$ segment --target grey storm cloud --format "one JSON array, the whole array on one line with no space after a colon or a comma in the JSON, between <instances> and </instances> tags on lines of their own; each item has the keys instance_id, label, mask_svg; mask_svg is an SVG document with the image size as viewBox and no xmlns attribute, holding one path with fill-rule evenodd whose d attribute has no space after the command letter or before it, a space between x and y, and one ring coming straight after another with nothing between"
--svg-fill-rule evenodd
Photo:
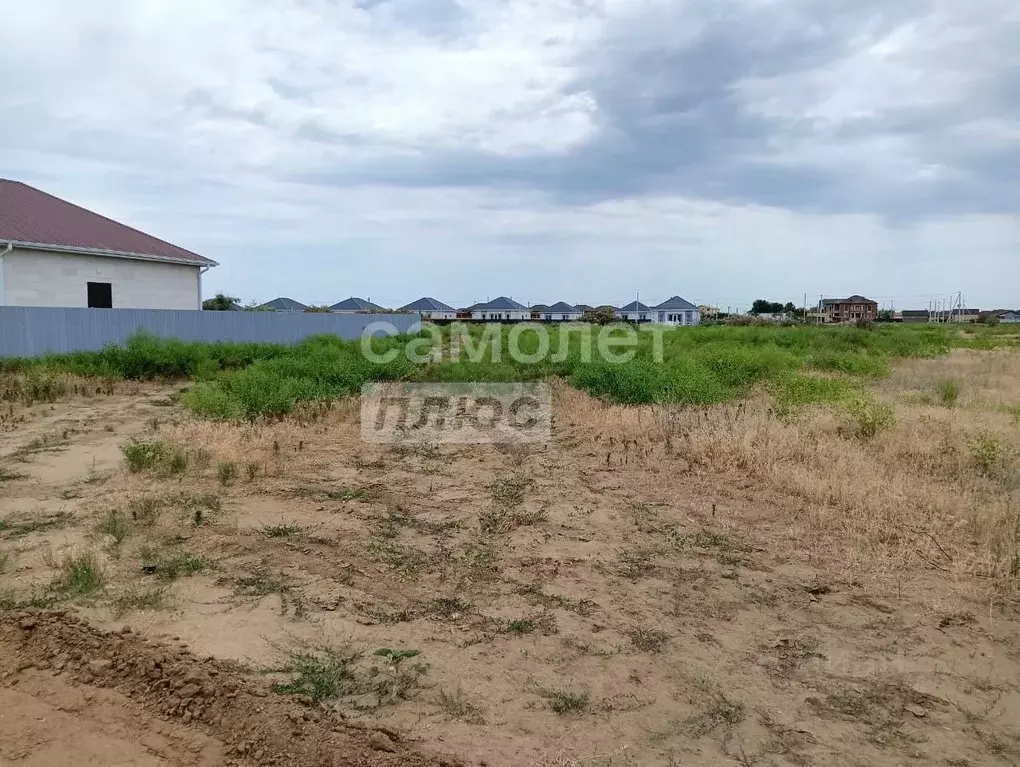
<instances>
[{"instance_id":1,"label":"grey storm cloud","mask_svg":"<svg viewBox=\"0 0 1020 767\"><path fill-rule=\"evenodd\" d=\"M515 156L469 149L438 148L390 160L386 156L302 177L328 183L360 182L365 176L405 185L500 185L540 189L566 201L596 201L643 193L677 193L724 201L748 202L811 211L879 213L890 217L963 212L1008 212L1020 209L1020 189L1011 181L1020 169L1020 143L1016 136L997 142L980 130L970 136L967 129L989 119L1020 121L1020 62L1015 41L1020 38L1020 18L1012 6L997 2L977 3L986 13L951 14L978 21L967 44L933 42L932 51L914 64L910 76L923 79L963 81L962 91L955 99L891 103L874 113L849 113L830 121L793 111L783 114L756 111L740 87L746 80L775 81L791 89L834 67L830 88L839 88L839 66L900 28L954 6L917 0L898 3L843 1L822 3L698 3L643 9L611 29L599 45L578 55L578 72L563 91L590 95L596 106L597 130L589 140L562 153ZM881 65L870 70L862 87L880 92L886 87ZM885 139L891 147L878 158L853 157ZM305 135L329 142L330 134L309 124ZM926 166L932 173L918 180L907 171ZM801 157L782 158L788 148L804 150ZM350 141L351 136L333 135L335 142ZM905 159L913 168L895 169Z\"/></svg>"}]
</instances>

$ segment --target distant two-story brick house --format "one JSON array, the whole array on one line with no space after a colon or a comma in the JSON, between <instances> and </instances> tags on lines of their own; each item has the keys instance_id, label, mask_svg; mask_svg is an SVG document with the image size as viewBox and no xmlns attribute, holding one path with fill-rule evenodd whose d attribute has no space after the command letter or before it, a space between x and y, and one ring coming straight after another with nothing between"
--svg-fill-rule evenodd
<instances>
[{"instance_id":1,"label":"distant two-story brick house","mask_svg":"<svg viewBox=\"0 0 1020 767\"><path fill-rule=\"evenodd\" d=\"M811 316L814 321L824 323L848 323L860 321L875 321L878 316L878 306L877 302L856 294L847 298L833 299L823 299Z\"/></svg>"}]
</instances>

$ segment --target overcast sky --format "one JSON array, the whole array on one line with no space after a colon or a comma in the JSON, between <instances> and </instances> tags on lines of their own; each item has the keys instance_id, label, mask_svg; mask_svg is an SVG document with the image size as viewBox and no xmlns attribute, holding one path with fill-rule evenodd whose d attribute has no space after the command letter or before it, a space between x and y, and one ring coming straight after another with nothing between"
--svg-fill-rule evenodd
<instances>
[{"instance_id":1,"label":"overcast sky","mask_svg":"<svg viewBox=\"0 0 1020 767\"><path fill-rule=\"evenodd\" d=\"M354 294L393 307L427 294L458 306L504 293L525 302L657 302L676 293L695 302L747 306L756 296L795 301L857 292L909 309L962 289L970 307L1020 306L1020 3L1015 0L87 0L36 0L5 4L0 45L0 176L20 179L221 262L206 277L205 292L225 291L246 301L286 295L305 302L331 303Z\"/></svg>"}]
</instances>

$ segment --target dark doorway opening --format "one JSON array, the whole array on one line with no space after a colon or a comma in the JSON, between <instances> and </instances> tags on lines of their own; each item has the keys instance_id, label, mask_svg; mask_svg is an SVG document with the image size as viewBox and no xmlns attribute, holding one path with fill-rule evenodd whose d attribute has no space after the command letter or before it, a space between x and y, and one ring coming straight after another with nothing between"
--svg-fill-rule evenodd
<instances>
[{"instance_id":1,"label":"dark doorway opening","mask_svg":"<svg viewBox=\"0 0 1020 767\"><path fill-rule=\"evenodd\" d=\"M108 283L87 282L87 304L89 308L112 308L112 285Z\"/></svg>"}]
</instances>

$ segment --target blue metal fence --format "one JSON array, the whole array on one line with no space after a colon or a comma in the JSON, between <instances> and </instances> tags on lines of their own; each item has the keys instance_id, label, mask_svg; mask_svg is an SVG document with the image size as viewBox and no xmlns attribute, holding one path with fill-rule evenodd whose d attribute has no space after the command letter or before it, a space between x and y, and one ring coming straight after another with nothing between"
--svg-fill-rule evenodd
<instances>
[{"instance_id":1,"label":"blue metal fence","mask_svg":"<svg viewBox=\"0 0 1020 767\"><path fill-rule=\"evenodd\" d=\"M417 315L397 314L374 315L361 314L289 313L128 309L103 309L0 306L0 357L31 357L46 354L98 349L108 344L123 344L134 334L141 332L186 341L208 341L267 342L294 344L309 336L331 334L348 339L358 338L366 327L377 322L387 323L395 332L406 332L420 321Z\"/></svg>"}]
</instances>

